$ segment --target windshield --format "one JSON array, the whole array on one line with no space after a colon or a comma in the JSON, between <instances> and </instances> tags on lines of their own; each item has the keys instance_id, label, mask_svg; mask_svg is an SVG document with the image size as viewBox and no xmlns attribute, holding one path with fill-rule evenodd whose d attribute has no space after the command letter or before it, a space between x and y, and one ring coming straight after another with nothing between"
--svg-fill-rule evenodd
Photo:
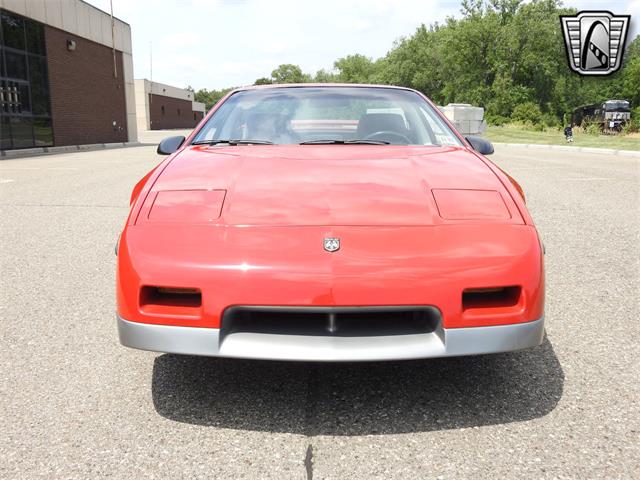
<instances>
[{"instance_id":1,"label":"windshield","mask_svg":"<svg viewBox=\"0 0 640 480\"><path fill-rule=\"evenodd\" d=\"M620 110L624 111L630 109L630 105L628 101L622 100L611 100L605 102L604 105L605 110L609 111L616 110Z\"/></svg>"},{"instance_id":2,"label":"windshield","mask_svg":"<svg viewBox=\"0 0 640 480\"><path fill-rule=\"evenodd\" d=\"M194 138L193 143L235 143L252 141L277 144L324 143L363 143L409 145L461 145L460 141L439 115L422 97L412 91L380 87L283 87L241 91L234 94L221 105Z\"/></svg>"}]
</instances>

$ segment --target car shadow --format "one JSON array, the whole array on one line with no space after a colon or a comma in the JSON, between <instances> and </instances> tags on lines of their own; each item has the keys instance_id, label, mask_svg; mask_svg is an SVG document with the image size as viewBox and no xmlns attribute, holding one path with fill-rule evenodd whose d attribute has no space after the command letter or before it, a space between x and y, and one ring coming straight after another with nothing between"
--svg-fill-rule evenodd
<instances>
[{"instance_id":1,"label":"car shadow","mask_svg":"<svg viewBox=\"0 0 640 480\"><path fill-rule=\"evenodd\" d=\"M356 435L402 433L463 428L528 420L544 416L553 410L563 394L564 374L550 342L546 337L542 345L524 351L492 355L415 361L368 363L300 363L240 360L182 356L166 354L156 358L153 366L152 396L156 411L165 418L180 422L234 429L296 433L310 435Z\"/></svg>"}]
</instances>

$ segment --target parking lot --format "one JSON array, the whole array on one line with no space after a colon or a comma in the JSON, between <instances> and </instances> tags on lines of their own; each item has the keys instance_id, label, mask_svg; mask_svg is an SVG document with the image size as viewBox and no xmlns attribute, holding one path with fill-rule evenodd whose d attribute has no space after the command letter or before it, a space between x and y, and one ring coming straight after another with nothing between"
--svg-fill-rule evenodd
<instances>
[{"instance_id":1,"label":"parking lot","mask_svg":"<svg viewBox=\"0 0 640 480\"><path fill-rule=\"evenodd\" d=\"M358 478L640 478L640 350L637 343L640 336L640 163L638 157L499 146L493 160L521 182L546 246L547 290L547 338L540 347L522 352L481 357L369 364L312 364L228 360L161 355L122 348L117 339L114 296L115 242L127 214L131 187L160 160L152 146L145 146L0 161L0 346L1 370L0 478L260 478L335 479Z\"/></svg>"}]
</instances>

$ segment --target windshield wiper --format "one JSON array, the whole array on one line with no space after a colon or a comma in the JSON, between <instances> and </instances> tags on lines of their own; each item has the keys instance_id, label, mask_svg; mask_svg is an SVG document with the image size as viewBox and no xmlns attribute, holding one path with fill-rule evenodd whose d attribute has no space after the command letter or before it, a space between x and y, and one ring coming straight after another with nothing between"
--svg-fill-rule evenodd
<instances>
[{"instance_id":1,"label":"windshield wiper","mask_svg":"<svg viewBox=\"0 0 640 480\"><path fill-rule=\"evenodd\" d=\"M360 139L346 140L339 140L322 139L318 140L312 140L301 142L300 145L319 145L326 144L347 145L354 144L377 145L388 145L391 143L387 141L371 140Z\"/></svg>"},{"instance_id":2,"label":"windshield wiper","mask_svg":"<svg viewBox=\"0 0 640 480\"><path fill-rule=\"evenodd\" d=\"M234 146L235 145L272 145L274 142L263 140L235 139L231 139L229 140L205 140L195 141L190 144L193 145L211 145L226 144Z\"/></svg>"}]
</instances>

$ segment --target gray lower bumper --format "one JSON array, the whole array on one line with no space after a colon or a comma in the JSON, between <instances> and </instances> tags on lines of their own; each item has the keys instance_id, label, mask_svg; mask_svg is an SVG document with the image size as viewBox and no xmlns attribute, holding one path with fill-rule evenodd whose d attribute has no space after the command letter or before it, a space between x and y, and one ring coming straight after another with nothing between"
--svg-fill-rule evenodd
<instances>
[{"instance_id":1,"label":"gray lower bumper","mask_svg":"<svg viewBox=\"0 0 640 480\"><path fill-rule=\"evenodd\" d=\"M221 338L219 329L154 325L127 321L118 316L118 327L120 340L123 345L138 349L169 353L208 356L278 360L313 361L370 361L427 358L484 354L518 350L535 346L541 343L544 331L544 318L527 323L484 327L441 329L433 333L423 334L370 337L347 337L284 335L253 333L232 333Z\"/></svg>"}]
</instances>

